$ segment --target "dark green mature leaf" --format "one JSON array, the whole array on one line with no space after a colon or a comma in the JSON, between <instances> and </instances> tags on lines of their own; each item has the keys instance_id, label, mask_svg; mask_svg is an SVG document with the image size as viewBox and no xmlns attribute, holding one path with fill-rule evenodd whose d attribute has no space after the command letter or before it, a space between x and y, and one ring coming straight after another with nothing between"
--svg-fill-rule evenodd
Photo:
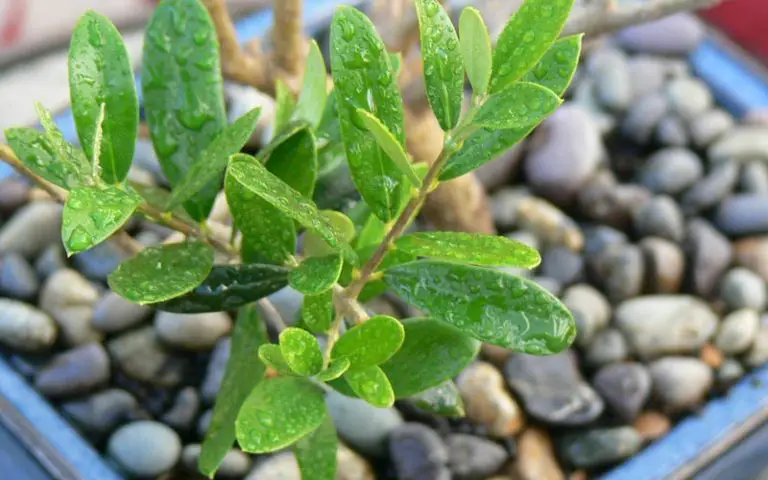
<instances>
[{"instance_id":1,"label":"dark green mature leaf","mask_svg":"<svg viewBox=\"0 0 768 480\"><path fill-rule=\"evenodd\" d=\"M316 338L308 332L299 328L289 327L284 330L279 336L280 346L280 350L284 359L292 371L302 376L311 376L320 372L323 367L323 356Z\"/></svg>"},{"instance_id":2,"label":"dark green mature leaf","mask_svg":"<svg viewBox=\"0 0 768 480\"><path fill-rule=\"evenodd\" d=\"M563 38L554 43L535 67L534 67L523 77L523 81L534 83L538 84L549 89L559 96L563 95L571 81L578 65L581 49L583 34L579 34Z\"/></svg>"},{"instance_id":3,"label":"dark green mature leaf","mask_svg":"<svg viewBox=\"0 0 768 480\"><path fill-rule=\"evenodd\" d=\"M356 234L353 222L343 213L331 210L323 210L319 213L324 216L331 225L340 233L340 237L343 241L348 243L352 241ZM304 255L312 257L329 255L337 251L333 248L320 236L309 231L304 235L303 248Z\"/></svg>"},{"instance_id":4,"label":"dark green mature leaf","mask_svg":"<svg viewBox=\"0 0 768 480\"><path fill-rule=\"evenodd\" d=\"M288 184L292 188L308 198L312 198L318 171L316 143L316 138L306 124L300 124L285 131L292 132L287 138L282 136L277 146L269 146L270 152L266 162L267 170Z\"/></svg>"},{"instance_id":5,"label":"dark green mature leaf","mask_svg":"<svg viewBox=\"0 0 768 480\"><path fill-rule=\"evenodd\" d=\"M107 18L89 10L81 17L72 34L69 52L69 80L71 104L80 144L89 158L93 158L97 154L101 168L101 179L110 184L121 182L127 175L133 158L139 120L139 106L134 77L126 48L119 31ZM93 148L98 122L103 104L107 107L102 127L101 150L96 153Z\"/></svg>"},{"instance_id":6,"label":"dark green mature leaf","mask_svg":"<svg viewBox=\"0 0 768 480\"><path fill-rule=\"evenodd\" d=\"M103 188L91 187L82 187L71 190L63 210L62 219L62 238L67 254L72 255L89 249L104 241L128 221L136 209L142 202L142 198L136 193L113 186Z\"/></svg>"},{"instance_id":7,"label":"dark green mature leaf","mask_svg":"<svg viewBox=\"0 0 768 480\"><path fill-rule=\"evenodd\" d=\"M310 44L310 50L306 62L303 83L298 102L293 114L294 118L298 120L304 120L314 127L316 127L320 124L327 98L327 91L326 86L327 78L327 74L323 56L316 41L312 40Z\"/></svg>"},{"instance_id":8,"label":"dark green mature leaf","mask_svg":"<svg viewBox=\"0 0 768 480\"><path fill-rule=\"evenodd\" d=\"M414 186L421 187L421 180L415 173L411 162L403 147L381 121L372 114L362 109L357 109L356 111L364 125L373 136L378 144L384 151L389 158Z\"/></svg>"},{"instance_id":9,"label":"dark green mature leaf","mask_svg":"<svg viewBox=\"0 0 768 480\"><path fill-rule=\"evenodd\" d=\"M281 348L275 344L265 343L258 348L258 356L262 363L282 375L286 375L291 376L295 374L286 361L283 356Z\"/></svg>"},{"instance_id":10,"label":"dark green mature leaf","mask_svg":"<svg viewBox=\"0 0 768 480\"><path fill-rule=\"evenodd\" d=\"M510 266L524 268L533 268L539 265L541 258L538 252L533 248L523 243L500 236L475 233L451 232L418 232L400 238L396 242L396 247L418 257L428 257L451 260L456 260L478 265L495 266Z\"/></svg>"},{"instance_id":11,"label":"dark green mature leaf","mask_svg":"<svg viewBox=\"0 0 768 480\"><path fill-rule=\"evenodd\" d=\"M255 108L239 118L217 135L190 167L174 188L168 206L170 210L192 198L209 183L213 182L220 183L230 157L241 150L252 135L261 112L261 108Z\"/></svg>"},{"instance_id":12,"label":"dark green mature leaf","mask_svg":"<svg viewBox=\"0 0 768 480\"><path fill-rule=\"evenodd\" d=\"M334 380L343 375L349 368L351 364L347 357L342 357L331 361L331 362L327 369L319 373L315 378L320 381L326 382Z\"/></svg>"},{"instance_id":13,"label":"dark green mature leaf","mask_svg":"<svg viewBox=\"0 0 768 480\"><path fill-rule=\"evenodd\" d=\"M327 415L323 391L306 379L295 377L278 377L265 380L255 388L245 401L236 421L236 437L243 451L250 453L267 453L286 447L318 428Z\"/></svg>"},{"instance_id":14,"label":"dark green mature leaf","mask_svg":"<svg viewBox=\"0 0 768 480\"><path fill-rule=\"evenodd\" d=\"M296 100L291 90L281 79L277 79L276 83L275 94L276 106L275 106L274 129L274 133L279 136L289 123L296 107Z\"/></svg>"},{"instance_id":15,"label":"dark green mature leaf","mask_svg":"<svg viewBox=\"0 0 768 480\"><path fill-rule=\"evenodd\" d=\"M449 325L427 318L411 318L402 321L405 331L405 340L400 350L381 367L389 379L398 398L409 397L437 386L459 374L466 366L474 360L480 350L480 342L468 337Z\"/></svg>"},{"instance_id":16,"label":"dark green mature leaf","mask_svg":"<svg viewBox=\"0 0 768 480\"><path fill-rule=\"evenodd\" d=\"M517 82L499 93L491 96L480 106L473 120L474 124L490 129L507 129L527 127L537 124L557 109L563 101L551 91L537 84L525 82Z\"/></svg>"},{"instance_id":17,"label":"dark green mature leaf","mask_svg":"<svg viewBox=\"0 0 768 480\"><path fill-rule=\"evenodd\" d=\"M265 368L258 358L258 349L261 345L269 342L264 323L258 314L255 303L241 309L237 317L231 338L231 351L213 411L210 424L203 442L198 464L198 468L203 474L212 478L235 441L235 420L242 405L248 395L264 376Z\"/></svg>"},{"instance_id":18,"label":"dark green mature leaf","mask_svg":"<svg viewBox=\"0 0 768 480\"><path fill-rule=\"evenodd\" d=\"M160 163L171 184L177 185L206 148L226 125L226 120L218 44L214 27L208 12L199 0L162 0L155 10L145 33L142 72L143 103L152 141ZM204 220L211 210L221 183L211 182L192 199L185 204L185 208L193 218L199 221Z\"/></svg>"},{"instance_id":19,"label":"dark green mature leaf","mask_svg":"<svg viewBox=\"0 0 768 480\"><path fill-rule=\"evenodd\" d=\"M392 317L384 315L378 315L350 329L342 335L334 346L332 352L332 358L348 357L354 369L382 364L395 354L403 343L404 331L402 324Z\"/></svg>"},{"instance_id":20,"label":"dark green mature leaf","mask_svg":"<svg viewBox=\"0 0 768 480\"><path fill-rule=\"evenodd\" d=\"M331 27L331 64L336 92L336 101L342 136L352 177L361 194L374 213L385 222L395 217L398 213L408 190L404 177L369 133L355 111L359 108L365 109L380 119L401 145L405 144L403 104L392 70L389 56L382 41L371 22L365 15L351 7L341 6L336 10Z\"/></svg>"},{"instance_id":21,"label":"dark green mature leaf","mask_svg":"<svg viewBox=\"0 0 768 480\"><path fill-rule=\"evenodd\" d=\"M463 9L459 22L460 44L463 59L467 74L476 96L483 96L487 90L492 70L492 51L489 33L480 13L476 8L470 6Z\"/></svg>"},{"instance_id":22,"label":"dark green mature leaf","mask_svg":"<svg viewBox=\"0 0 768 480\"><path fill-rule=\"evenodd\" d=\"M301 313L304 324L310 330L316 333L326 333L332 324L334 312L333 301L333 291L331 289L316 295L306 295L303 301Z\"/></svg>"},{"instance_id":23,"label":"dark green mature leaf","mask_svg":"<svg viewBox=\"0 0 768 480\"><path fill-rule=\"evenodd\" d=\"M454 326L466 334L495 345L534 355L545 355L557 353L568 347L574 339L576 331L573 317L558 299L534 282L496 270L446 262L421 260L395 267L385 272L384 278L386 283L408 302L426 312L436 319Z\"/></svg>"},{"instance_id":24,"label":"dark green mature leaf","mask_svg":"<svg viewBox=\"0 0 768 480\"><path fill-rule=\"evenodd\" d=\"M425 85L428 99L442 129L447 131L455 127L458 122L462 106L464 86L464 68L462 56L459 50L459 41L450 17L437 0L416 0L415 4L420 27L421 49L423 58Z\"/></svg>"},{"instance_id":25,"label":"dark green mature leaf","mask_svg":"<svg viewBox=\"0 0 768 480\"><path fill-rule=\"evenodd\" d=\"M499 92L519 79L528 71L537 64L544 54L557 39L567 20L575 0L527 0L509 21L496 42L493 58L493 70L490 88L492 93Z\"/></svg>"},{"instance_id":26,"label":"dark green mature leaf","mask_svg":"<svg viewBox=\"0 0 768 480\"><path fill-rule=\"evenodd\" d=\"M336 254L322 257L310 257L304 260L298 267L291 271L289 278L289 282L293 288L306 295L315 295L331 289L338 279L342 269L343 261L340 255Z\"/></svg>"},{"instance_id":27,"label":"dark green mature leaf","mask_svg":"<svg viewBox=\"0 0 768 480\"><path fill-rule=\"evenodd\" d=\"M342 377L351 389L358 397L379 408L386 408L390 407L394 404L395 396L391 385L382 369L377 366L370 366L366 367L349 369Z\"/></svg>"},{"instance_id":28,"label":"dark green mature leaf","mask_svg":"<svg viewBox=\"0 0 768 480\"><path fill-rule=\"evenodd\" d=\"M233 310L272 294L287 285L289 269L284 267L266 264L241 264L237 265L222 265L214 266L203 282L185 295L152 306L159 310L182 313L198 313Z\"/></svg>"},{"instance_id":29,"label":"dark green mature leaf","mask_svg":"<svg viewBox=\"0 0 768 480\"><path fill-rule=\"evenodd\" d=\"M109 287L119 295L135 303L148 304L165 301L182 295L192 290L203 282L213 267L213 250L209 245L196 241L186 241L186 242L148 247L132 258L122 263L108 278Z\"/></svg>"},{"instance_id":30,"label":"dark green mature leaf","mask_svg":"<svg viewBox=\"0 0 768 480\"><path fill-rule=\"evenodd\" d=\"M417 406L423 410L433 413L448 417L465 417L465 410L463 401L457 386L451 380L447 380L441 384L408 398Z\"/></svg>"},{"instance_id":31,"label":"dark green mature leaf","mask_svg":"<svg viewBox=\"0 0 768 480\"><path fill-rule=\"evenodd\" d=\"M5 131L6 140L20 161L35 174L62 188L70 189L89 184L90 169L83 170L79 164L73 164L66 158L62 158L45 133L32 128L12 128Z\"/></svg>"},{"instance_id":32,"label":"dark green mature leaf","mask_svg":"<svg viewBox=\"0 0 768 480\"><path fill-rule=\"evenodd\" d=\"M293 448L299 467L302 479L321 480L334 480L336 477L338 440L332 416L328 415L317 429L295 443Z\"/></svg>"}]
</instances>

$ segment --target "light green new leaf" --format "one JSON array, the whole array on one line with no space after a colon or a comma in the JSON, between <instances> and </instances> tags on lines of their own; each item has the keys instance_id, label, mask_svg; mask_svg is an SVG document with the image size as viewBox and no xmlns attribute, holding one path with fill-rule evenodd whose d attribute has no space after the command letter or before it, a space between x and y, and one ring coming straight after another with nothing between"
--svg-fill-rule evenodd
<instances>
[{"instance_id":1,"label":"light green new leaf","mask_svg":"<svg viewBox=\"0 0 768 480\"><path fill-rule=\"evenodd\" d=\"M231 351L213 411L210 424L203 442L198 462L199 471L212 479L235 440L235 420L242 405L248 395L263 378L265 370L263 363L258 360L258 348L269 341L264 323L258 314L255 304L250 304L239 311L231 337Z\"/></svg>"},{"instance_id":2,"label":"light green new leaf","mask_svg":"<svg viewBox=\"0 0 768 480\"><path fill-rule=\"evenodd\" d=\"M287 447L316 429L321 425L327 415L323 391L306 379L295 377L278 377L265 380L257 385L245 401L236 421L236 437L243 451L250 453L267 453Z\"/></svg>"},{"instance_id":3,"label":"light green new leaf","mask_svg":"<svg viewBox=\"0 0 768 480\"><path fill-rule=\"evenodd\" d=\"M481 96L486 93L492 70L492 51L490 37L486 26L479 11L471 6L463 9L459 22L459 31L461 52L468 77L476 96Z\"/></svg>"},{"instance_id":4,"label":"light green new leaf","mask_svg":"<svg viewBox=\"0 0 768 480\"><path fill-rule=\"evenodd\" d=\"M257 355L262 363L282 375L286 375L291 376L296 374L294 372L290 367L284 358L280 346L269 343L265 343L259 347Z\"/></svg>"},{"instance_id":5,"label":"light green new leaf","mask_svg":"<svg viewBox=\"0 0 768 480\"><path fill-rule=\"evenodd\" d=\"M342 137L352 178L360 193L375 214L385 222L397 216L409 190L402 174L369 133L356 110L362 108L378 117L402 146L405 142L403 104L387 51L370 20L363 14L352 7L342 6L336 10L331 26L331 66L337 95L335 96Z\"/></svg>"},{"instance_id":6,"label":"light green new leaf","mask_svg":"<svg viewBox=\"0 0 768 480\"><path fill-rule=\"evenodd\" d=\"M139 123L139 106L134 77L125 44L117 28L105 17L89 10L79 20L72 34L69 52L69 82L72 110L80 142L88 158L98 157L101 168L101 178L106 182L112 184L122 181L127 175L132 162ZM102 127L101 149L97 153L93 146L103 104L106 110Z\"/></svg>"},{"instance_id":7,"label":"light green new leaf","mask_svg":"<svg viewBox=\"0 0 768 480\"><path fill-rule=\"evenodd\" d=\"M579 34L563 38L554 43L535 67L533 67L521 80L538 84L549 89L559 96L563 95L571 81L578 65L581 49L583 34Z\"/></svg>"},{"instance_id":8,"label":"light green new leaf","mask_svg":"<svg viewBox=\"0 0 768 480\"><path fill-rule=\"evenodd\" d=\"M385 238L387 231L387 225L380 220L379 218L372 214L368 216L368 217L358 235L356 241L356 247L359 248L380 243Z\"/></svg>"},{"instance_id":9,"label":"light green new leaf","mask_svg":"<svg viewBox=\"0 0 768 480\"><path fill-rule=\"evenodd\" d=\"M493 70L490 88L492 93L497 93L521 78L528 71L537 64L544 54L557 39L567 20L575 0L527 0L508 22L497 41L493 56Z\"/></svg>"},{"instance_id":10,"label":"light green new leaf","mask_svg":"<svg viewBox=\"0 0 768 480\"><path fill-rule=\"evenodd\" d=\"M104 188L90 187L82 187L71 190L63 210L62 219L62 239L68 256L87 250L104 241L127 222L136 209L142 202L142 198L134 192L122 189L115 186L108 186Z\"/></svg>"},{"instance_id":11,"label":"light green new leaf","mask_svg":"<svg viewBox=\"0 0 768 480\"><path fill-rule=\"evenodd\" d=\"M328 415L315 431L300 439L294 444L293 449L298 464L302 479L321 480L334 480L336 477L338 440L332 416Z\"/></svg>"},{"instance_id":12,"label":"light green new leaf","mask_svg":"<svg viewBox=\"0 0 768 480\"><path fill-rule=\"evenodd\" d=\"M424 77L427 96L433 111L442 129L448 131L455 127L458 122L462 106L464 86L464 68L462 56L459 49L459 41L450 17L437 0L416 0L415 5L420 28L421 49L424 63Z\"/></svg>"},{"instance_id":13,"label":"light green new leaf","mask_svg":"<svg viewBox=\"0 0 768 480\"><path fill-rule=\"evenodd\" d=\"M431 260L420 260L388 269L384 275L384 280L403 299L437 319L451 325L474 338L506 348L533 355L546 355L558 353L569 346L575 338L576 328L572 315L559 300L535 282L492 269Z\"/></svg>"},{"instance_id":14,"label":"light green new leaf","mask_svg":"<svg viewBox=\"0 0 768 480\"><path fill-rule=\"evenodd\" d=\"M421 180L415 173L411 162L403 147L395 138L383 123L374 115L362 109L357 109L356 111L364 125L373 136L378 144L384 151L389 158L396 166L409 180L415 187L421 187Z\"/></svg>"},{"instance_id":15,"label":"light green new leaf","mask_svg":"<svg viewBox=\"0 0 768 480\"><path fill-rule=\"evenodd\" d=\"M276 106L275 106L274 129L274 135L277 136L281 134L283 130L289 123L296 107L296 101L289 87L281 80L277 79L276 83L275 94Z\"/></svg>"},{"instance_id":16,"label":"light green new leaf","mask_svg":"<svg viewBox=\"0 0 768 480\"><path fill-rule=\"evenodd\" d=\"M331 210L322 210L320 213L339 235L339 240L349 244L356 234L353 222L343 213ZM337 250L327 243L321 235L316 234L309 230L304 236L303 249L305 256L311 257L331 255Z\"/></svg>"},{"instance_id":17,"label":"light green new leaf","mask_svg":"<svg viewBox=\"0 0 768 480\"><path fill-rule=\"evenodd\" d=\"M451 260L456 260L476 265L497 266L510 266L530 269L538 266L541 261L539 253L533 248L523 243L500 236L477 233L449 232L418 232L400 238L396 242L397 248L418 257L428 257Z\"/></svg>"},{"instance_id":18,"label":"light green new leaf","mask_svg":"<svg viewBox=\"0 0 768 480\"><path fill-rule=\"evenodd\" d=\"M333 320L334 311L333 302L333 292L331 289L315 295L305 295L302 305L301 314L304 324L308 329L316 333L325 333L329 330Z\"/></svg>"},{"instance_id":19,"label":"light green new leaf","mask_svg":"<svg viewBox=\"0 0 768 480\"><path fill-rule=\"evenodd\" d=\"M332 352L332 358L348 357L353 369L364 367L378 365L386 361L396 353L403 343L404 331L402 324L391 316L378 315L350 329L342 335L334 346Z\"/></svg>"},{"instance_id":20,"label":"light green new leaf","mask_svg":"<svg viewBox=\"0 0 768 480\"><path fill-rule=\"evenodd\" d=\"M399 78L401 72L403 60L401 52L393 52L388 54L389 56L393 74L396 79Z\"/></svg>"},{"instance_id":21,"label":"light green new leaf","mask_svg":"<svg viewBox=\"0 0 768 480\"><path fill-rule=\"evenodd\" d=\"M218 43L213 23L207 10L199 0L162 0L155 10L145 32L142 68L142 83L143 103L152 141L160 163L171 185L177 186L205 149L226 126L226 117ZM184 204L186 210L197 222L206 219L212 208L216 196L221 186L219 182L209 182L195 197Z\"/></svg>"},{"instance_id":22,"label":"light green new leaf","mask_svg":"<svg viewBox=\"0 0 768 480\"><path fill-rule=\"evenodd\" d=\"M261 108L255 108L239 118L217 135L190 167L187 172L174 188L167 208L172 209L192 198L209 183L214 182L220 183L224 171L231 155L239 152L250 138L256 128L256 124L261 112Z\"/></svg>"},{"instance_id":23,"label":"light green new leaf","mask_svg":"<svg viewBox=\"0 0 768 480\"><path fill-rule=\"evenodd\" d=\"M550 90L534 83L518 82L499 93L491 96L481 105L473 119L473 124L491 129L509 129L527 127L537 124L557 109L563 101Z\"/></svg>"},{"instance_id":24,"label":"light green new leaf","mask_svg":"<svg viewBox=\"0 0 768 480\"><path fill-rule=\"evenodd\" d=\"M94 177L95 172L91 162L82 151L71 144L65 139L62 132L56 124L50 111L45 108L42 104L36 102L35 107L50 146L52 147L60 161L70 164L78 177L78 184L84 186L90 186L94 184L96 179Z\"/></svg>"},{"instance_id":25,"label":"light green new leaf","mask_svg":"<svg viewBox=\"0 0 768 480\"><path fill-rule=\"evenodd\" d=\"M458 330L446 324L427 318L413 318L403 320L405 339L402 346L396 354L381 366L389 379L398 398L409 397L437 386L459 374L464 368L476 358L480 348L480 342L468 337Z\"/></svg>"},{"instance_id":26,"label":"light green new leaf","mask_svg":"<svg viewBox=\"0 0 768 480\"><path fill-rule=\"evenodd\" d=\"M457 386L451 380L447 380L441 384L408 398L417 406L423 410L443 416L450 417L465 417L465 410L463 401Z\"/></svg>"},{"instance_id":27,"label":"light green new leaf","mask_svg":"<svg viewBox=\"0 0 768 480\"><path fill-rule=\"evenodd\" d=\"M135 303L142 304L156 303L180 296L192 290L203 282L213 267L213 250L209 245L196 241L186 241L186 242L148 247L132 258L122 263L108 278L108 284L115 293Z\"/></svg>"},{"instance_id":28,"label":"light green new leaf","mask_svg":"<svg viewBox=\"0 0 768 480\"><path fill-rule=\"evenodd\" d=\"M327 369L316 375L315 378L320 381L327 382L335 380L344 374L349 368L351 364L347 357L343 357L332 360Z\"/></svg>"},{"instance_id":29,"label":"light green new leaf","mask_svg":"<svg viewBox=\"0 0 768 480\"><path fill-rule=\"evenodd\" d=\"M320 372L323 367L323 356L316 338L308 332L299 328L289 327L284 330L279 336L280 350L284 359L292 371L302 376L311 376Z\"/></svg>"},{"instance_id":30,"label":"light green new leaf","mask_svg":"<svg viewBox=\"0 0 768 480\"><path fill-rule=\"evenodd\" d=\"M293 113L294 119L303 120L316 127L320 124L327 98L327 91L326 87L327 77L326 69L322 53L316 41L312 40L310 44L310 48L306 63L302 87L296 107Z\"/></svg>"},{"instance_id":31,"label":"light green new leaf","mask_svg":"<svg viewBox=\"0 0 768 480\"><path fill-rule=\"evenodd\" d=\"M331 289L338 279L341 273L343 261L340 255L336 254L322 257L310 257L304 260L298 267L291 271L289 278L290 285L298 291L306 295L315 295Z\"/></svg>"},{"instance_id":32,"label":"light green new leaf","mask_svg":"<svg viewBox=\"0 0 768 480\"><path fill-rule=\"evenodd\" d=\"M358 397L379 408L389 408L394 404L395 396L391 385L382 369L377 366L367 366L369 367L354 368L347 371L342 377L350 388Z\"/></svg>"},{"instance_id":33,"label":"light green new leaf","mask_svg":"<svg viewBox=\"0 0 768 480\"><path fill-rule=\"evenodd\" d=\"M12 128L5 131L5 137L15 154L24 165L37 175L64 189L71 189L81 186L90 184L90 169L82 170L81 165L71 164L67 158L61 158L46 134L35 129L29 128Z\"/></svg>"}]
</instances>

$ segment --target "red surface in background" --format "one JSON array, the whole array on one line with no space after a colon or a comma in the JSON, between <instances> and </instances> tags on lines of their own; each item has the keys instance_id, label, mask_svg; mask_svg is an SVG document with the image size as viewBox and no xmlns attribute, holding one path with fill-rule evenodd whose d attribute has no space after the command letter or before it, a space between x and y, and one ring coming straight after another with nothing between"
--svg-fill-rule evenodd
<instances>
[{"instance_id":1,"label":"red surface in background","mask_svg":"<svg viewBox=\"0 0 768 480\"><path fill-rule=\"evenodd\" d=\"M768 65L768 0L726 0L722 3L708 10L701 12L701 16L762 62Z\"/></svg>"}]
</instances>

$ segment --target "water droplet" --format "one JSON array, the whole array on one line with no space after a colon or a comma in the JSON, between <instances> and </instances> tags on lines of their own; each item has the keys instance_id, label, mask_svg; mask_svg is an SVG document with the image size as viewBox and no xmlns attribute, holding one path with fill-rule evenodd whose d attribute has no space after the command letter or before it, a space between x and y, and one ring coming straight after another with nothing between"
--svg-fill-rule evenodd
<instances>
[{"instance_id":1,"label":"water droplet","mask_svg":"<svg viewBox=\"0 0 768 480\"><path fill-rule=\"evenodd\" d=\"M92 47L97 48L102 47L104 43L104 39L101 32L98 27L97 23L90 23L88 27L88 41Z\"/></svg>"},{"instance_id":2,"label":"water droplet","mask_svg":"<svg viewBox=\"0 0 768 480\"><path fill-rule=\"evenodd\" d=\"M427 15L431 17L437 14L439 10L438 6L434 0L433 0L426 2L426 6L425 11Z\"/></svg>"},{"instance_id":3,"label":"water droplet","mask_svg":"<svg viewBox=\"0 0 768 480\"><path fill-rule=\"evenodd\" d=\"M375 114L377 110L377 105L376 105L372 89L368 89L366 93L366 99L369 110L371 113Z\"/></svg>"},{"instance_id":4,"label":"water droplet","mask_svg":"<svg viewBox=\"0 0 768 480\"><path fill-rule=\"evenodd\" d=\"M353 24L349 21L345 19L339 19L339 25L341 29L342 38L347 41L351 41L355 35L355 28Z\"/></svg>"},{"instance_id":5,"label":"water droplet","mask_svg":"<svg viewBox=\"0 0 768 480\"><path fill-rule=\"evenodd\" d=\"M535 33L533 31L529 30L523 36L523 41L529 43L534 41L536 37Z\"/></svg>"},{"instance_id":6,"label":"water droplet","mask_svg":"<svg viewBox=\"0 0 768 480\"><path fill-rule=\"evenodd\" d=\"M559 63L566 63L568 60L568 56L564 51L560 50L556 52L555 53L555 60Z\"/></svg>"},{"instance_id":7,"label":"water droplet","mask_svg":"<svg viewBox=\"0 0 768 480\"><path fill-rule=\"evenodd\" d=\"M208 39L208 33L207 31L203 29L198 29L200 30L195 31L193 35L193 40L196 45L200 46L204 44Z\"/></svg>"},{"instance_id":8,"label":"water droplet","mask_svg":"<svg viewBox=\"0 0 768 480\"><path fill-rule=\"evenodd\" d=\"M81 251L87 249L92 243L92 238L88 231L82 226L78 225L71 232L67 242L68 246L71 251Z\"/></svg>"}]
</instances>

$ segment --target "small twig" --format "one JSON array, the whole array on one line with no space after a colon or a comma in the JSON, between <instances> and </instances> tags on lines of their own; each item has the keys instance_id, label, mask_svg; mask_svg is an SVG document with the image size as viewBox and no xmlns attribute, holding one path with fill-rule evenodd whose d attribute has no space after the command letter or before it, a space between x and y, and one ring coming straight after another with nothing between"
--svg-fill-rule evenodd
<instances>
[{"instance_id":1,"label":"small twig","mask_svg":"<svg viewBox=\"0 0 768 480\"><path fill-rule=\"evenodd\" d=\"M265 298L258 300L258 304L266 321L272 325L278 333L279 333L286 329L287 327L279 312L272 302Z\"/></svg>"},{"instance_id":2,"label":"small twig","mask_svg":"<svg viewBox=\"0 0 768 480\"><path fill-rule=\"evenodd\" d=\"M274 45L274 66L289 76L297 77L301 75L307 43L303 33L303 24L302 20L303 8L303 0L273 0L274 22L272 33L272 41Z\"/></svg>"},{"instance_id":3,"label":"small twig","mask_svg":"<svg viewBox=\"0 0 768 480\"><path fill-rule=\"evenodd\" d=\"M36 184L53 198L61 203L65 203L67 196L66 192L57 186L38 176L24 165L15 154L11 148L4 144L0 144L0 159L8 164L18 172Z\"/></svg>"},{"instance_id":4,"label":"small twig","mask_svg":"<svg viewBox=\"0 0 768 480\"><path fill-rule=\"evenodd\" d=\"M172 229L182 233L186 236L199 238L229 256L233 256L235 253L234 249L227 243L216 238L213 234L203 231L198 224L190 222L179 217L159 210L147 204L141 204L137 210L158 222Z\"/></svg>"}]
</instances>

